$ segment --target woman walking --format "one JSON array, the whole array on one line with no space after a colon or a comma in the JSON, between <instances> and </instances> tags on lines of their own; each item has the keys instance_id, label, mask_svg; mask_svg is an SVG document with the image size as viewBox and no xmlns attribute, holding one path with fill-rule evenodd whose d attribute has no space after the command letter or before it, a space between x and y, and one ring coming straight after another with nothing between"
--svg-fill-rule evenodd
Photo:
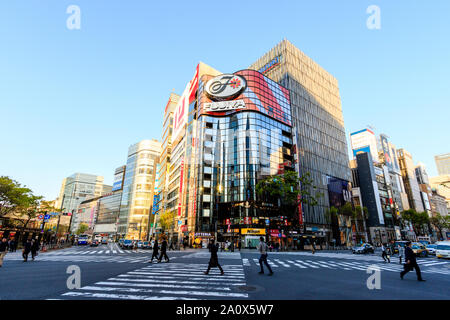
<instances>
[{"instance_id":1,"label":"woman walking","mask_svg":"<svg viewBox=\"0 0 450 320\"><path fill-rule=\"evenodd\" d=\"M157 260L158 260L158 250L159 252L158 242L156 238L155 238L153 247L153 251L151 259L149 262L150 263L152 263L154 258Z\"/></svg>"},{"instance_id":2,"label":"woman walking","mask_svg":"<svg viewBox=\"0 0 450 320\"><path fill-rule=\"evenodd\" d=\"M214 239L211 239L208 247L210 252L211 252L211 257L209 262L207 271L204 272L205 275L209 274L210 269L216 267L218 267L221 272L220 276L221 275L224 275L224 272L221 266L218 261L218 254L217 256L218 248L216 244L215 246Z\"/></svg>"}]
</instances>

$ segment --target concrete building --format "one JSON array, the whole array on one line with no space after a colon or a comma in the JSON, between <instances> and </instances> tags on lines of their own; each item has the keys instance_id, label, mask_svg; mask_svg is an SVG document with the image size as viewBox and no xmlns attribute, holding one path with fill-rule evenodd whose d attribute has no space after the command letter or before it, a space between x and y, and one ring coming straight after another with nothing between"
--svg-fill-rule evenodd
<instances>
[{"instance_id":1,"label":"concrete building","mask_svg":"<svg viewBox=\"0 0 450 320\"><path fill-rule=\"evenodd\" d=\"M441 195L445 197L447 205L447 210L450 214L450 174L446 174L448 175L442 175L435 177L431 177L430 180L430 186L435 189Z\"/></svg>"},{"instance_id":2,"label":"concrete building","mask_svg":"<svg viewBox=\"0 0 450 320\"><path fill-rule=\"evenodd\" d=\"M435 157L435 161L438 172L438 175L450 175L450 153L446 153L448 154L436 155Z\"/></svg>"},{"instance_id":3,"label":"concrete building","mask_svg":"<svg viewBox=\"0 0 450 320\"><path fill-rule=\"evenodd\" d=\"M408 198L410 208L411 208L418 212L423 212L425 209L423 205L421 190L418 183L415 172L415 168L414 163L412 157L410 153L403 149L399 149L397 152L403 181Z\"/></svg>"}]
</instances>

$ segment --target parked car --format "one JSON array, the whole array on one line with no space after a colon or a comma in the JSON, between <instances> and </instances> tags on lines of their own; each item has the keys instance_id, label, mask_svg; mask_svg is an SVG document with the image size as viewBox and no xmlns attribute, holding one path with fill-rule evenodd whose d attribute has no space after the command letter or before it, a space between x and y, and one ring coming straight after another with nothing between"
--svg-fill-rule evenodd
<instances>
[{"instance_id":1,"label":"parked car","mask_svg":"<svg viewBox=\"0 0 450 320\"><path fill-rule=\"evenodd\" d=\"M137 240L137 248L143 248L143 241L139 240L138 242Z\"/></svg>"},{"instance_id":2,"label":"parked car","mask_svg":"<svg viewBox=\"0 0 450 320\"><path fill-rule=\"evenodd\" d=\"M125 239L123 242L122 248L125 249L132 249L133 247L133 241L128 239Z\"/></svg>"},{"instance_id":3,"label":"parked car","mask_svg":"<svg viewBox=\"0 0 450 320\"><path fill-rule=\"evenodd\" d=\"M441 241L436 243L437 246L436 251L436 257L439 258L450 258L450 241Z\"/></svg>"},{"instance_id":4,"label":"parked car","mask_svg":"<svg viewBox=\"0 0 450 320\"><path fill-rule=\"evenodd\" d=\"M428 255L428 253L425 246L421 243L417 242L413 242L412 245L412 249L415 254L419 257L427 257Z\"/></svg>"},{"instance_id":5,"label":"parked car","mask_svg":"<svg viewBox=\"0 0 450 320\"><path fill-rule=\"evenodd\" d=\"M428 254L432 255L436 255L436 251L437 245L435 244L428 244L430 245L426 245L426 249L428 253Z\"/></svg>"},{"instance_id":6,"label":"parked car","mask_svg":"<svg viewBox=\"0 0 450 320\"><path fill-rule=\"evenodd\" d=\"M101 241L101 244L108 244L108 239L107 238L103 238Z\"/></svg>"},{"instance_id":7,"label":"parked car","mask_svg":"<svg viewBox=\"0 0 450 320\"><path fill-rule=\"evenodd\" d=\"M365 243L361 245L362 246L352 248L352 253L355 254L359 254L374 253L375 250L373 246L367 243Z\"/></svg>"},{"instance_id":8,"label":"parked car","mask_svg":"<svg viewBox=\"0 0 450 320\"><path fill-rule=\"evenodd\" d=\"M119 239L118 243L119 247L121 247L122 249L123 245L124 239Z\"/></svg>"},{"instance_id":9,"label":"parked car","mask_svg":"<svg viewBox=\"0 0 450 320\"><path fill-rule=\"evenodd\" d=\"M91 247L97 247L99 244L100 243L96 240L92 240L92 242L90 244Z\"/></svg>"},{"instance_id":10,"label":"parked car","mask_svg":"<svg viewBox=\"0 0 450 320\"><path fill-rule=\"evenodd\" d=\"M144 241L142 247L144 249L150 249L150 243L148 241Z\"/></svg>"}]
</instances>

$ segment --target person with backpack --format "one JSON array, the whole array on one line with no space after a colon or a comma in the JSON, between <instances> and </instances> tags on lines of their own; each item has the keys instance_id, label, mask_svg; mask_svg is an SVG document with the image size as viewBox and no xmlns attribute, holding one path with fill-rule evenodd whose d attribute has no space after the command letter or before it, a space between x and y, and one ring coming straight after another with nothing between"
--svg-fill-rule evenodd
<instances>
[{"instance_id":1,"label":"person with backpack","mask_svg":"<svg viewBox=\"0 0 450 320\"><path fill-rule=\"evenodd\" d=\"M267 255L268 248L267 244L264 241L264 237L260 236L260 241L257 248L261 255L259 259L259 263L261 268L261 272L260 270L259 274L264 274L263 263L265 264L269 271L269 276L272 276L274 272L272 270L270 266L267 261L268 253Z\"/></svg>"}]
</instances>

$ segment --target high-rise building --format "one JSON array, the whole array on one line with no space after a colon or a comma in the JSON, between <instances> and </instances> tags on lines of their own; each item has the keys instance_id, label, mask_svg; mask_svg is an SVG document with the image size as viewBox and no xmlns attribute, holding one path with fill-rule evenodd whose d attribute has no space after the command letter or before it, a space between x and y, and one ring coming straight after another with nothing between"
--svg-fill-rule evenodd
<instances>
[{"instance_id":1,"label":"high-rise building","mask_svg":"<svg viewBox=\"0 0 450 320\"><path fill-rule=\"evenodd\" d=\"M442 175L435 177L431 177L430 180L430 184L432 188L436 189L437 193L445 197L447 204L447 210L450 215L450 174L446 174L448 175Z\"/></svg>"},{"instance_id":2,"label":"high-rise building","mask_svg":"<svg viewBox=\"0 0 450 320\"><path fill-rule=\"evenodd\" d=\"M450 153L446 153L448 154L436 155L435 157L435 161L438 173L438 175L450 175Z\"/></svg>"},{"instance_id":3,"label":"high-rise building","mask_svg":"<svg viewBox=\"0 0 450 320\"><path fill-rule=\"evenodd\" d=\"M368 129L364 129L357 131L350 134L350 140L353 156L355 159L357 154L363 152L370 152L373 161L378 163L378 155L377 140L374 132Z\"/></svg>"},{"instance_id":4,"label":"high-rise building","mask_svg":"<svg viewBox=\"0 0 450 320\"><path fill-rule=\"evenodd\" d=\"M335 78L287 40L283 40L250 67L285 87L290 93L290 99L292 115L292 123L293 143L297 146L295 155L298 160L296 169L302 174L309 171L318 190L325 196L320 199L318 207L303 206L306 226L308 230L326 229L325 211L331 206L340 207L348 200L343 194L347 193L348 183L351 178L345 133L343 114L339 93L338 82ZM333 226L336 231L337 226Z\"/></svg>"},{"instance_id":5,"label":"high-rise building","mask_svg":"<svg viewBox=\"0 0 450 320\"><path fill-rule=\"evenodd\" d=\"M122 195L123 184L126 168L126 166L121 166L115 170L114 180L112 192L105 195L101 197L98 201L98 211L96 220L95 225L94 234L100 234L103 236L115 236L117 233L117 228L119 216L121 199Z\"/></svg>"},{"instance_id":6,"label":"high-rise building","mask_svg":"<svg viewBox=\"0 0 450 320\"><path fill-rule=\"evenodd\" d=\"M78 226L77 212L76 211L78 207L83 201L97 197L99 197L111 191L113 186L105 185L103 177L89 174L80 173L76 173L63 179L61 190L56 205L65 212L73 213L71 228L71 231L75 230Z\"/></svg>"},{"instance_id":7,"label":"high-rise building","mask_svg":"<svg viewBox=\"0 0 450 320\"><path fill-rule=\"evenodd\" d=\"M123 189L117 231L120 236L131 239L147 239L150 227L153 217L150 212L153 202L156 168L161 152L161 145L159 141L155 140L144 140L129 147L125 175L123 183Z\"/></svg>"},{"instance_id":8,"label":"high-rise building","mask_svg":"<svg viewBox=\"0 0 450 320\"><path fill-rule=\"evenodd\" d=\"M397 151L401 172L405 188L408 198L410 208L418 212L423 212L424 210L421 191L416 176L414 163L412 157L410 153L403 149L396 150Z\"/></svg>"}]
</instances>

